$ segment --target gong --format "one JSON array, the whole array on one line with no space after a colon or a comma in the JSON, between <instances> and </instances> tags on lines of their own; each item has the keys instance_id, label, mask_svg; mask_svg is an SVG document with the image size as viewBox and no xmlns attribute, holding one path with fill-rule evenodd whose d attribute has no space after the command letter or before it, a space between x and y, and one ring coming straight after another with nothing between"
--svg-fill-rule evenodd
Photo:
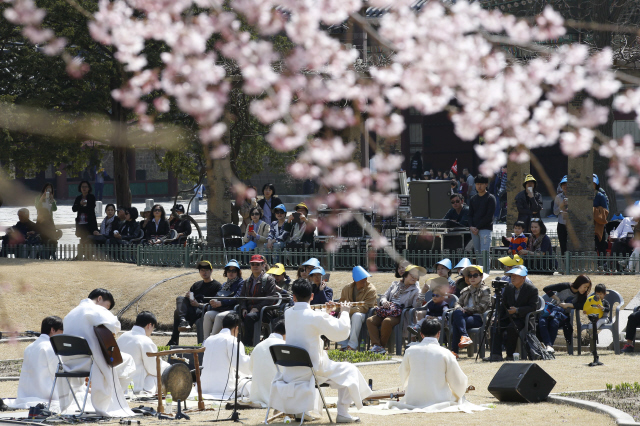
<instances>
[{"instance_id":1,"label":"gong","mask_svg":"<svg viewBox=\"0 0 640 426\"><path fill-rule=\"evenodd\" d=\"M189 395L193 386L193 381L190 369L186 364L180 362L171 365L164 370L161 377L163 389L167 392L171 392L173 399L176 400L185 401Z\"/></svg>"}]
</instances>

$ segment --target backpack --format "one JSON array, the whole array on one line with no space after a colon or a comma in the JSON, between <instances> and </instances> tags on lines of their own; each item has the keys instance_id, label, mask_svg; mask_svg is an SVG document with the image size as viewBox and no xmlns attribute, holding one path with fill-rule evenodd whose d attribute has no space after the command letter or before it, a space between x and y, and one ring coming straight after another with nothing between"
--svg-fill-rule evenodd
<instances>
[{"instance_id":1,"label":"backpack","mask_svg":"<svg viewBox=\"0 0 640 426\"><path fill-rule=\"evenodd\" d=\"M546 351L534 333L527 333L525 337L524 350L527 354L530 360L548 360L555 359L554 355Z\"/></svg>"}]
</instances>

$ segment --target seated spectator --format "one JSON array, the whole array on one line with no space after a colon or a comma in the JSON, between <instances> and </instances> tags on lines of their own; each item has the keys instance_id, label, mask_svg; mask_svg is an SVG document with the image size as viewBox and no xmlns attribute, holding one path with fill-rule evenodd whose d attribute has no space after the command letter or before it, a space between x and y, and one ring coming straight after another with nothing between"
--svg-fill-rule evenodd
<instances>
[{"instance_id":1,"label":"seated spectator","mask_svg":"<svg viewBox=\"0 0 640 426\"><path fill-rule=\"evenodd\" d=\"M635 227L640 219L640 218L624 217L621 223L611 232L609 237L612 242L612 252L618 255L629 255L633 252L633 247L631 244L633 237L629 237L629 234L633 234ZM636 206L640 205L640 201L635 201Z\"/></svg>"},{"instance_id":2,"label":"seated spectator","mask_svg":"<svg viewBox=\"0 0 640 426\"><path fill-rule=\"evenodd\" d=\"M113 231L117 229L118 223L118 219L115 214L116 213L116 209L114 204L107 204L105 208L105 212L106 216L103 220L100 225L99 230L93 231L93 235L89 235L87 242L91 244L98 245L102 245L106 243L108 239L113 238Z\"/></svg>"},{"instance_id":3,"label":"seated spectator","mask_svg":"<svg viewBox=\"0 0 640 426\"><path fill-rule=\"evenodd\" d=\"M416 324L407 327L407 331L417 337L420 337L420 330L423 323L426 319L436 319L442 322L445 313L451 308L447 299L448 295L445 288L441 287L432 291L431 300L426 302L426 311L424 311L424 317L418 320Z\"/></svg>"},{"instance_id":4,"label":"seated spectator","mask_svg":"<svg viewBox=\"0 0 640 426\"><path fill-rule=\"evenodd\" d=\"M139 217L142 219L138 222L140 227L143 231L145 229L146 225L151 219L151 211L149 208L145 207L140 213L139 211Z\"/></svg>"},{"instance_id":5,"label":"seated spectator","mask_svg":"<svg viewBox=\"0 0 640 426\"><path fill-rule=\"evenodd\" d=\"M460 194L454 194L450 196L450 200L452 207L443 218L458 223L458 226L467 227L469 226L469 207L464 204L464 197Z\"/></svg>"},{"instance_id":6,"label":"seated spectator","mask_svg":"<svg viewBox=\"0 0 640 426\"><path fill-rule=\"evenodd\" d=\"M263 220L263 210L259 207L254 207L250 209L251 221L247 227L243 242L246 244L240 249L247 250L251 250L256 247L261 248L264 246L267 240L270 229L270 225Z\"/></svg>"},{"instance_id":7,"label":"seated spectator","mask_svg":"<svg viewBox=\"0 0 640 426\"><path fill-rule=\"evenodd\" d=\"M503 361L502 352L503 342L506 349L506 360L509 361L513 360L513 353L515 352L520 331L525 327L525 318L527 314L536 310L538 302L538 289L531 284L525 283L525 280L528 274L527 268L523 266L517 266L507 272L511 277L511 283L503 290L503 302L497 315L499 326L497 333L492 333L491 356L483 359L486 361ZM530 324L530 328L533 329L534 324ZM503 337L506 333L506 339Z\"/></svg>"},{"instance_id":8,"label":"seated spectator","mask_svg":"<svg viewBox=\"0 0 640 426\"><path fill-rule=\"evenodd\" d=\"M342 289L339 302L364 302L364 305L356 306L351 306L349 314L350 316L351 328L349 338L339 343L342 351L346 350L357 351L360 333L362 326L365 322L368 311L376 305L377 294L375 286L366 279L372 276L361 266L357 266L353 268L352 274L353 282Z\"/></svg>"},{"instance_id":9,"label":"seated spectator","mask_svg":"<svg viewBox=\"0 0 640 426\"><path fill-rule=\"evenodd\" d=\"M15 246L25 244L31 245L40 244L41 241L36 224L30 220L30 214L28 209L23 208L18 211L19 221L12 227L7 229L5 236L2 237L2 256L6 256L8 247L11 246Z\"/></svg>"},{"instance_id":10,"label":"seated spectator","mask_svg":"<svg viewBox=\"0 0 640 426\"><path fill-rule=\"evenodd\" d=\"M313 221L309 217L309 211L305 203L299 203L295 208L295 213L289 216L285 225L285 229L289 234L289 240L287 243L287 248L298 249L308 248L314 242L314 234L316 227Z\"/></svg>"},{"instance_id":11,"label":"seated spectator","mask_svg":"<svg viewBox=\"0 0 640 426\"><path fill-rule=\"evenodd\" d=\"M283 203L274 208L275 220L271 222L270 229L267 239L267 248L272 249L281 250L285 247L289 234L284 228L286 220L286 208Z\"/></svg>"},{"instance_id":12,"label":"seated spectator","mask_svg":"<svg viewBox=\"0 0 640 426\"><path fill-rule=\"evenodd\" d=\"M386 354L385 348L395 326L400 323L403 309L412 307L417 308L422 306L418 298L420 291L416 284L419 279L419 267L415 265L408 265L400 281L394 281L389 288L381 298L375 314L367 319L366 323L372 345L371 352Z\"/></svg>"},{"instance_id":13,"label":"seated spectator","mask_svg":"<svg viewBox=\"0 0 640 426\"><path fill-rule=\"evenodd\" d=\"M541 343L545 344L547 352L554 352L553 346L555 343L559 328L563 328L564 335L568 348L572 347L573 328L569 318L571 309L582 310L590 292L592 283L589 277L585 275L579 275L571 284L567 282L563 283L549 285L543 288L543 292L555 302L553 304L558 306L564 310L564 315L545 315L545 310L539 320L539 330L541 338Z\"/></svg>"},{"instance_id":14,"label":"seated spectator","mask_svg":"<svg viewBox=\"0 0 640 426\"><path fill-rule=\"evenodd\" d=\"M258 201L258 205L263 211L263 220L269 225L275 218L274 209L278 206L284 204L281 200L276 194L275 185L268 183L263 186L262 191L264 198Z\"/></svg>"},{"instance_id":15,"label":"seated spectator","mask_svg":"<svg viewBox=\"0 0 640 426\"><path fill-rule=\"evenodd\" d=\"M157 245L162 244L165 239L169 237L171 229L169 223L166 219L166 214L164 209L161 205L157 204L152 207L151 212L152 216L148 222L145 218L144 235L145 242L150 245Z\"/></svg>"},{"instance_id":16,"label":"seated spectator","mask_svg":"<svg viewBox=\"0 0 640 426\"><path fill-rule=\"evenodd\" d=\"M291 279L286 273L284 265L280 263L276 263L273 267L269 269L266 273L273 276L276 282L276 291L283 293L288 294L291 288Z\"/></svg>"},{"instance_id":17,"label":"seated spectator","mask_svg":"<svg viewBox=\"0 0 640 426\"><path fill-rule=\"evenodd\" d=\"M525 259L525 263L529 269L539 270L539 273L552 273L555 269L555 261L548 258L542 258L542 256L549 256L553 254L553 251L550 238L546 235L547 231L546 226L542 220L537 218L532 218L530 225L531 233L528 239L526 250L520 250L519 254Z\"/></svg>"},{"instance_id":18,"label":"seated spectator","mask_svg":"<svg viewBox=\"0 0 640 426\"><path fill-rule=\"evenodd\" d=\"M257 254L252 256L250 260L251 274L245 281L241 295L243 297L277 297L275 279L271 276L265 273L264 269L265 259L262 255ZM274 304L276 300L266 300L242 300L240 303L241 315L243 319L244 325L243 341L246 346L253 346L254 334L254 324L260 320L260 312L263 307L269 306ZM266 311L262 319L263 323L269 323L274 315L274 311Z\"/></svg>"},{"instance_id":19,"label":"seated spectator","mask_svg":"<svg viewBox=\"0 0 640 426\"><path fill-rule=\"evenodd\" d=\"M298 279L302 278L305 279L309 279L309 274L313 269L321 267L320 262L317 258L310 258L301 265L302 270L299 270Z\"/></svg>"},{"instance_id":20,"label":"seated spectator","mask_svg":"<svg viewBox=\"0 0 640 426\"><path fill-rule=\"evenodd\" d=\"M608 316L611 310L610 303L606 300L607 290L605 284L596 284L594 291L594 298L588 297L583 309L587 315L591 313L596 313L599 317L599 318L596 324L596 330L609 321ZM592 324L588 323L588 330L592 331Z\"/></svg>"},{"instance_id":21,"label":"seated spectator","mask_svg":"<svg viewBox=\"0 0 640 426\"><path fill-rule=\"evenodd\" d=\"M518 216L517 220L524 222L524 232L529 232L530 228L530 222L532 218L540 218L543 206L541 194L536 191L537 185L536 179L530 174L527 174L523 183L524 190L520 192L516 195L515 200L518 212Z\"/></svg>"},{"instance_id":22,"label":"seated spectator","mask_svg":"<svg viewBox=\"0 0 640 426\"><path fill-rule=\"evenodd\" d=\"M473 343L467 332L468 329L478 328L483 325L483 319L482 314L488 310L491 302L490 288L484 282L490 276L483 273L481 266L473 265L463 270L463 274L469 277L469 281L470 285L463 290L451 316L452 338L453 353L458 354L460 348L465 348Z\"/></svg>"},{"instance_id":23,"label":"seated spectator","mask_svg":"<svg viewBox=\"0 0 640 426\"><path fill-rule=\"evenodd\" d=\"M205 311L203 319L203 338L205 339L212 335L219 333L222 328L222 321L225 315L232 311L238 302L232 299L220 300L211 299L205 307ZM228 278L221 288L217 295L223 297L240 297L244 283L239 263L235 259L231 259L224 267L223 277Z\"/></svg>"},{"instance_id":24,"label":"seated spectator","mask_svg":"<svg viewBox=\"0 0 640 426\"><path fill-rule=\"evenodd\" d=\"M222 285L211 277L212 273L212 266L210 262L206 261L200 261L196 266L202 279L193 284L185 296L180 296L176 298L176 309L174 313L173 332L170 340L166 346L179 345L179 331L190 331L192 326L203 314L205 306L205 297L213 297L221 290Z\"/></svg>"},{"instance_id":25,"label":"seated spectator","mask_svg":"<svg viewBox=\"0 0 640 426\"><path fill-rule=\"evenodd\" d=\"M122 223L126 221L126 216L125 218L126 212L126 208L122 206L118 206L116 210L116 218L119 223Z\"/></svg>"},{"instance_id":26,"label":"seated spectator","mask_svg":"<svg viewBox=\"0 0 640 426\"><path fill-rule=\"evenodd\" d=\"M528 239L524 232L525 223L521 221L515 221L512 235L510 238L502 237L505 239L503 241L505 245L508 243L509 249L509 254L516 255L527 248Z\"/></svg>"},{"instance_id":27,"label":"seated spectator","mask_svg":"<svg viewBox=\"0 0 640 426\"><path fill-rule=\"evenodd\" d=\"M450 195L457 194L458 194L458 184L456 179L451 179L450 182L451 187L450 190Z\"/></svg>"},{"instance_id":28,"label":"seated spectator","mask_svg":"<svg viewBox=\"0 0 640 426\"><path fill-rule=\"evenodd\" d=\"M140 229L140 225L136 220L138 217L138 212L136 207L129 207L125 209L125 222L118 222L118 227L113 232L113 237L107 240L107 244L112 245L114 244L127 245L131 244L132 240L139 237L138 233Z\"/></svg>"},{"instance_id":29,"label":"seated spectator","mask_svg":"<svg viewBox=\"0 0 640 426\"><path fill-rule=\"evenodd\" d=\"M312 285L313 300L314 304L325 304L333 301L333 290L327 286L327 282L323 278L325 274L325 269L319 266L308 273L308 278Z\"/></svg>"},{"instance_id":30,"label":"seated spectator","mask_svg":"<svg viewBox=\"0 0 640 426\"><path fill-rule=\"evenodd\" d=\"M634 347L637 328L640 326L640 306L636 306L634 309L632 314L628 317L627 321L627 325L625 334L625 338L626 342L622 349L622 353L635 353L635 347Z\"/></svg>"},{"instance_id":31,"label":"seated spectator","mask_svg":"<svg viewBox=\"0 0 640 426\"><path fill-rule=\"evenodd\" d=\"M240 214L242 217L242 222L240 226L242 233L246 233L246 229L249 224L251 220L250 213L251 208L258 207L256 199L255 194L257 194L257 189L253 186L247 186L247 193L254 194L249 198L245 198L239 208Z\"/></svg>"},{"instance_id":32,"label":"seated spectator","mask_svg":"<svg viewBox=\"0 0 640 426\"><path fill-rule=\"evenodd\" d=\"M177 233L176 239L174 240L172 244L184 244L192 231L191 223L188 217L184 216L185 210L183 204L175 204L171 211L172 212L170 221L169 222L170 229L175 230Z\"/></svg>"}]
</instances>

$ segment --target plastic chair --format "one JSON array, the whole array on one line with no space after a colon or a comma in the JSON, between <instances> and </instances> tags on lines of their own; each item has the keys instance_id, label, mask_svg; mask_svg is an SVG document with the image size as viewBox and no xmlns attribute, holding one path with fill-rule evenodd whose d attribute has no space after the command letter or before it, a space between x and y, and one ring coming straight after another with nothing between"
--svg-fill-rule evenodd
<instances>
[{"instance_id":1,"label":"plastic chair","mask_svg":"<svg viewBox=\"0 0 640 426\"><path fill-rule=\"evenodd\" d=\"M278 376L280 373L280 367L307 367L310 369L315 381L315 386L319 392L325 409L331 423L333 423L332 419L318 381L312 362L308 353L305 349L297 346L289 345L274 345L269 348L274 363L278 372ZM267 411L265 418L265 425L267 422L271 406L271 397L270 395ZM273 394L273 386L276 382L275 377L272 382L270 394ZM302 425L304 421L304 413L303 411L300 425Z\"/></svg>"},{"instance_id":2,"label":"plastic chair","mask_svg":"<svg viewBox=\"0 0 640 426\"><path fill-rule=\"evenodd\" d=\"M613 343L615 354L620 354L620 341L619 318L620 307L624 304L624 299L619 293L613 290L608 290L608 293L605 298L609 303L611 307L608 318L609 322L601 326L600 329L608 329L612 331L613 339ZM581 331L589 329L591 324L581 324L580 314L576 314L576 322L578 334L577 338L578 348L578 355L581 355L581 348L582 344L581 339ZM618 304L615 308L615 318L614 315L614 304Z\"/></svg>"},{"instance_id":3,"label":"plastic chair","mask_svg":"<svg viewBox=\"0 0 640 426\"><path fill-rule=\"evenodd\" d=\"M92 352L87 341L83 338L78 336L66 335L62 334L51 337L50 340L53 350L59 361L58 370L55 374L54 380L50 396L48 407L50 409L57 378L64 378L66 379L75 402L78 407L81 411L77 417L81 416L84 412L92 378L92 371L93 359ZM88 370L76 371L64 371L64 365L61 356L85 356L91 358L91 364ZM86 390L83 404L81 408L74 393L68 378L85 378L89 378L86 388Z\"/></svg>"}]
</instances>

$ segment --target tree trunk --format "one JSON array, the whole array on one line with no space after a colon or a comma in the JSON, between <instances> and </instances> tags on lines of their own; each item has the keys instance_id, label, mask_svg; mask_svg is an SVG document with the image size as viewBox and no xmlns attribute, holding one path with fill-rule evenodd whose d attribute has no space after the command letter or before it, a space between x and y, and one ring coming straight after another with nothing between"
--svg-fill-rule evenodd
<instances>
[{"instance_id":1,"label":"tree trunk","mask_svg":"<svg viewBox=\"0 0 640 426\"><path fill-rule=\"evenodd\" d=\"M230 173L230 154L221 159L211 159L209 147L205 146L204 148L207 161L207 184L208 204L206 221L207 227L207 244L210 246L222 246L221 226L231 222L231 209L230 190L231 184L227 177L227 173Z\"/></svg>"},{"instance_id":2,"label":"tree trunk","mask_svg":"<svg viewBox=\"0 0 640 426\"><path fill-rule=\"evenodd\" d=\"M116 198L116 202L118 206L131 206L132 199L129 184L129 169L127 160L126 133L126 113L120 103L112 99L112 111L113 135L112 139L114 164L114 190Z\"/></svg>"},{"instance_id":3,"label":"tree trunk","mask_svg":"<svg viewBox=\"0 0 640 426\"><path fill-rule=\"evenodd\" d=\"M569 158L568 163L568 186L567 190L568 206L568 219L567 223L568 237L568 250L572 252L594 252L594 240L593 201L594 196L593 183L593 149L588 153L576 158Z\"/></svg>"},{"instance_id":4,"label":"tree trunk","mask_svg":"<svg viewBox=\"0 0 640 426\"><path fill-rule=\"evenodd\" d=\"M508 179L506 188L507 192L507 235L512 231L514 223L517 221L518 213L515 201L516 195L523 190L523 183L526 175L530 173L530 162L525 162L520 164L509 160L507 164L507 175Z\"/></svg>"}]
</instances>

